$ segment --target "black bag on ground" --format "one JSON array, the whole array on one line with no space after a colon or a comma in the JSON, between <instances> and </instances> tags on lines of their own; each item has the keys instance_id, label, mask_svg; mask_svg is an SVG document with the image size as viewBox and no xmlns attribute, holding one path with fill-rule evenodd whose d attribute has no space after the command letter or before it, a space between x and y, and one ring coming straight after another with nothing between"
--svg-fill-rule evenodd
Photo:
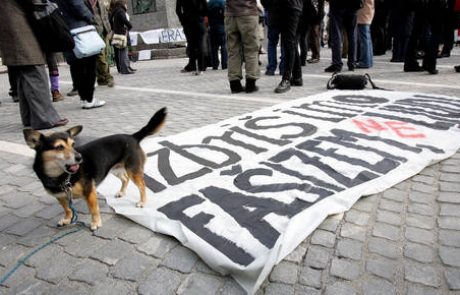
<instances>
[{"instance_id":1,"label":"black bag on ground","mask_svg":"<svg viewBox=\"0 0 460 295\"><path fill-rule=\"evenodd\" d=\"M360 75L356 74L334 74L330 79L327 84L327 89L351 90L360 90L365 88L368 83L371 84L373 89L382 89L384 88L377 87L372 81L369 74Z\"/></svg>"},{"instance_id":2,"label":"black bag on ground","mask_svg":"<svg viewBox=\"0 0 460 295\"><path fill-rule=\"evenodd\" d=\"M74 48L75 44L69 29L63 18L58 6L54 3L47 0L42 0L41 3L37 3L33 5L33 10L31 13L31 23L37 38L42 48L46 52L61 52L71 50Z\"/></svg>"}]
</instances>

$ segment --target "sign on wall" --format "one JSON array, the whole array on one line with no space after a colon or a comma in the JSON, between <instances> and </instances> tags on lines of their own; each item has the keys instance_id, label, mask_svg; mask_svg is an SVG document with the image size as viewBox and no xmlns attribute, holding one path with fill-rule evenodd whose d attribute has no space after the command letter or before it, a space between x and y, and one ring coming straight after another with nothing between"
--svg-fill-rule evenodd
<instances>
[{"instance_id":1,"label":"sign on wall","mask_svg":"<svg viewBox=\"0 0 460 295\"><path fill-rule=\"evenodd\" d=\"M382 91L332 91L288 102L169 137L145 139L143 146L148 158L145 170L146 183L149 189L147 207L142 209L134 207L140 195L131 183L126 198L117 199L113 197L120 185L117 178L109 176L98 190L106 196L108 203L119 213L155 231L176 237L182 243L197 253L210 267L223 274L231 274L250 294L255 292L274 266L298 246L327 216L347 210L362 196L380 192L414 175L429 165L453 155L460 146L460 99L435 95Z\"/></svg>"}]
</instances>

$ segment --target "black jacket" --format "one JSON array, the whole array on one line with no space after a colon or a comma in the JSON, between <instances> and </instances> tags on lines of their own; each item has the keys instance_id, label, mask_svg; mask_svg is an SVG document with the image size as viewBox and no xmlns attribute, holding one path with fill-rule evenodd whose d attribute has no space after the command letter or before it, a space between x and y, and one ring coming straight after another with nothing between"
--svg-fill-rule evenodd
<instances>
[{"instance_id":1,"label":"black jacket","mask_svg":"<svg viewBox=\"0 0 460 295\"><path fill-rule=\"evenodd\" d=\"M185 24L202 21L203 17L207 15L207 0L176 0L176 13L181 23L181 24Z\"/></svg>"},{"instance_id":2,"label":"black jacket","mask_svg":"<svg viewBox=\"0 0 460 295\"><path fill-rule=\"evenodd\" d=\"M113 32L116 34L126 35L129 30L131 30L132 26L126 16L126 8L123 6L115 6L111 12L110 20L111 22Z\"/></svg>"}]
</instances>

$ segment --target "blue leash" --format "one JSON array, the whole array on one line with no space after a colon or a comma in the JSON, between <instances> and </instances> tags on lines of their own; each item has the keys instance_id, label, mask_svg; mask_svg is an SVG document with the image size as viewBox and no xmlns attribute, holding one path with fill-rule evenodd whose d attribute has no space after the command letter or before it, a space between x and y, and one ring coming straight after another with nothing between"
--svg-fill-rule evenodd
<instances>
[{"instance_id":1,"label":"blue leash","mask_svg":"<svg viewBox=\"0 0 460 295\"><path fill-rule=\"evenodd\" d=\"M77 211L73 205L72 198L72 193L68 186L70 177L69 177L67 181L64 185L66 187L65 191L67 195L69 202L69 206L72 212L71 225L77 225L78 228L67 232L53 238L49 241L40 246L33 250L23 258L19 259L15 266L7 273L0 279L0 285L2 285L11 275L15 273L20 266L25 264L28 259L41 250L50 245L56 241L61 239L67 236L75 233L86 227L84 223L78 220L78 215Z\"/></svg>"}]
</instances>

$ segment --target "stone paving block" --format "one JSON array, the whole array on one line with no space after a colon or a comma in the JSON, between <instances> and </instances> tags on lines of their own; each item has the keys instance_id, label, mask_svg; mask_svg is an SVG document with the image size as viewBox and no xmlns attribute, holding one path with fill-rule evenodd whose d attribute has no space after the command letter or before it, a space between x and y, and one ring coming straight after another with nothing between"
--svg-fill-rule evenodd
<instances>
[{"instance_id":1,"label":"stone paving block","mask_svg":"<svg viewBox=\"0 0 460 295\"><path fill-rule=\"evenodd\" d=\"M397 294L396 290L393 284L385 280L380 279L376 278L371 278L367 279L363 282L362 287L363 295L392 295Z\"/></svg>"},{"instance_id":2,"label":"stone paving block","mask_svg":"<svg viewBox=\"0 0 460 295\"><path fill-rule=\"evenodd\" d=\"M385 257L393 259L397 259L402 256L402 248L393 242L380 238L370 238L368 244L368 250L373 253L379 254Z\"/></svg>"},{"instance_id":3,"label":"stone paving block","mask_svg":"<svg viewBox=\"0 0 460 295\"><path fill-rule=\"evenodd\" d=\"M441 246L439 249L439 255L443 263L446 265L457 267L460 267L460 248L456 248Z\"/></svg>"},{"instance_id":4,"label":"stone paving block","mask_svg":"<svg viewBox=\"0 0 460 295\"><path fill-rule=\"evenodd\" d=\"M432 204L435 198L435 194L433 193L424 192L416 191L410 191L409 195L409 199L413 202L425 204L430 205Z\"/></svg>"},{"instance_id":5,"label":"stone paving block","mask_svg":"<svg viewBox=\"0 0 460 295\"><path fill-rule=\"evenodd\" d=\"M400 238L400 228L398 227L383 223L375 223L374 228L372 234L377 237L380 237L388 239L395 241L398 241Z\"/></svg>"},{"instance_id":6,"label":"stone paving block","mask_svg":"<svg viewBox=\"0 0 460 295\"><path fill-rule=\"evenodd\" d=\"M179 287L176 294L193 295L212 295L217 294L219 290L223 283L223 280L220 278L215 276L199 273L193 273L188 276Z\"/></svg>"},{"instance_id":7,"label":"stone paving block","mask_svg":"<svg viewBox=\"0 0 460 295\"><path fill-rule=\"evenodd\" d=\"M296 285L295 288L295 294L298 295L321 295L321 290L316 289L311 287L300 285Z\"/></svg>"},{"instance_id":8,"label":"stone paving block","mask_svg":"<svg viewBox=\"0 0 460 295\"><path fill-rule=\"evenodd\" d=\"M224 281L223 285L220 290L220 293L218 294L225 295L245 295L246 293L244 289L233 279L229 277L224 277Z\"/></svg>"},{"instance_id":9,"label":"stone paving block","mask_svg":"<svg viewBox=\"0 0 460 295\"><path fill-rule=\"evenodd\" d=\"M411 188L412 190L420 192L429 194L433 194L435 192L436 188L435 188L431 185L426 184L417 182L414 182Z\"/></svg>"},{"instance_id":10,"label":"stone paving block","mask_svg":"<svg viewBox=\"0 0 460 295\"><path fill-rule=\"evenodd\" d=\"M101 295L117 295L138 294L135 289L131 282L116 280L109 278L105 280L97 282L95 286L91 290L88 294Z\"/></svg>"},{"instance_id":11,"label":"stone paving block","mask_svg":"<svg viewBox=\"0 0 460 295\"><path fill-rule=\"evenodd\" d=\"M434 288L423 286L418 285L414 284L409 284L409 285L407 289L407 295L440 295L442 294L440 290Z\"/></svg>"},{"instance_id":12,"label":"stone paving block","mask_svg":"<svg viewBox=\"0 0 460 295\"><path fill-rule=\"evenodd\" d=\"M449 290L460 290L460 270L458 269L450 268L452 269L446 269L444 272L444 276L448 286Z\"/></svg>"},{"instance_id":13,"label":"stone paving block","mask_svg":"<svg viewBox=\"0 0 460 295\"><path fill-rule=\"evenodd\" d=\"M53 253L52 257L42 263L37 265L36 272L36 277L43 280L51 283L56 284L61 280L67 277L71 273L72 273L78 263L78 259L75 258L67 254L60 252L56 252L58 253Z\"/></svg>"},{"instance_id":14,"label":"stone paving block","mask_svg":"<svg viewBox=\"0 0 460 295\"><path fill-rule=\"evenodd\" d=\"M56 237L59 232L54 228L50 228L44 225L40 225L40 226L33 230L23 237L18 239L16 243L29 247L34 247L48 242L55 237Z\"/></svg>"},{"instance_id":15,"label":"stone paving block","mask_svg":"<svg viewBox=\"0 0 460 295\"><path fill-rule=\"evenodd\" d=\"M375 204L378 200L378 198L375 194L374 196L363 197L356 202L353 207L354 209L366 212L372 212L373 209Z\"/></svg>"},{"instance_id":16,"label":"stone paving block","mask_svg":"<svg viewBox=\"0 0 460 295\"><path fill-rule=\"evenodd\" d=\"M329 231L335 233L340 223L341 219L328 217L330 218L325 219L319 226L318 228L324 230Z\"/></svg>"},{"instance_id":17,"label":"stone paving block","mask_svg":"<svg viewBox=\"0 0 460 295\"><path fill-rule=\"evenodd\" d=\"M311 244L320 245L330 248L334 246L335 242L335 234L332 233L327 231L321 230L315 230L312 235L311 238Z\"/></svg>"},{"instance_id":18,"label":"stone paving block","mask_svg":"<svg viewBox=\"0 0 460 295\"><path fill-rule=\"evenodd\" d=\"M302 246L304 245L299 245L296 249L283 259L286 261L288 261L296 263L301 263L307 251L306 247Z\"/></svg>"},{"instance_id":19,"label":"stone paving block","mask_svg":"<svg viewBox=\"0 0 460 295\"><path fill-rule=\"evenodd\" d=\"M452 204L448 204L442 203L438 206L440 206L440 211L439 215L442 216L447 216L460 217L460 205Z\"/></svg>"},{"instance_id":20,"label":"stone paving block","mask_svg":"<svg viewBox=\"0 0 460 295\"><path fill-rule=\"evenodd\" d=\"M122 258L129 253L133 253L134 249L129 243L118 240L114 240L107 243L104 247L97 249L94 253L90 255L90 257L111 266L115 265Z\"/></svg>"},{"instance_id":21,"label":"stone paving block","mask_svg":"<svg viewBox=\"0 0 460 295\"><path fill-rule=\"evenodd\" d=\"M438 270L435 267L423 264L417 263L412 263L410 262L405 264L405 279L411 282L419 283L428 286L435 287L439 287L441 283Z\"/></svg>"},{"instance_id":22,"label":"stone paving block","mask_svg":"<svg viewBox=\"0 0 460 295\"><path fill-rule=\"evenodd\" d=\"M92 260L87 259L78 264L74 272L69 275L69 280L82 282L91 285L95 285L97 282L102 281L106 278L108 271L107 266L102 263Z\"/></svg>"},{"instance_id":23,"label":"stone paving block","mask_svg":"<svg viewBox=\"0 0 460 295\"><path fill-rule=\"evenodd\" d=\"M22 219L12 214L10 214L0 218L0 231L2 231L12 225L17 223L21 221Z\"/></svg>"},{"instance_id":24,"label":"stone paving block","mask_svg":"<svg viewBox=\"0 0 460 295\"><path fill-rule=\"evenodd\" d=\"M383 192L382 197L393 201L402 202L406 199L407 195L407 192L391 188Z\"/></svg>"},{"instance_id":25,"label":"stone paving block","mask_svg":"<svg viewBox=\"0 0 460 295\"><path fill-rule=\"evenodd\" d=\"M11 235L1 234L0 232L0 250L2 250L6 249L8 245L13 244L15 243L16 237L15 237Z\"/></svg>"},{"instance_id":26,"label":"stone paving block","mask_svg":"<svg viewBox=\"0 0 460 295\"><path fill-rule=\"evenodd\" d=\"M432 176L421 175L417 175L411 178L412 181L417 182L423 183L431 186L436 182L436 178Z\"/></svg>"},{"instance_id":27,"label":"stone paving block","mask_svg":"<svg viewBox=\"0 0 460 295\"><path fill-rule=\"evenodd\" d=\"M448 246L452 246L457 247L460 245L460 233L459 231L447 230L440 230L439 233L439 240L440 244Z\"/></svg>"},{"instance_id":28,"label":"stone paving block","mask_svg":"<svg viewBox=\"0 0 460 295\"><path fill-rule=\"evenodd\" d=\"M168 294L175 294L175 292L179 286L182 280L182 276L180 273L164 267L159 267L161 268L157 268L143 280L139 282L139 286L137 290L139 294L147 295Z\"/></svg>"},{"instance_id":29,"label":"stone paving block","mask_svg":"<svg viewBox=\"0 0 460 295\"><path fill-rule=\"evenodd\" d=\"M295 290L293 286L279 283L271 283L273 284L269 284L265 289L265 295L277 295L281 294L286 295L293 295L295 294Z\"/></svg>"},{"instance_id":30,"label":"stone paving block","mask_svg":"<svg viewBox=\"0 0 460 295\"><path fill-rule=\"evenodd\" d=\"M460 192L460 183L456 182L446 182L442 181L438 184L440 184L440 191L445 192L452 192L456 193Z\"/></svg>"},{"instance_id":31,"label":"stone paving block","mask_svg":"<svg viewBox=\"0 0 460 295\"><path fill-rule=\"evenodd\" d=\"M276 282L288 284L293 284L297 281L298 271L298 267L296 264L289 262L282 261L274 267L269 277L269 278L271 282Z\"/></svg>"},{"instance_id":32,"label":"stone paving block","mask_svg":"<svg viewBox=\"0 0 460 295\"><path fill-rule=\"evenodd\" d=\"M403 208L403 203L385 199L381 199L379 206L380 209L382 209L398 213L402 212Z\"/></svg>"},{"instance_id":33,"label":"stone paving block","mask_svg":"<svg viewBox=\"0 0 460 295\"><path fill-rule=\"evenodd\" d=\"M379 209L377 212L377 221L394 225L398 225L401 224L401 215L393 212Z\"/></svg>"},{"instance_id":34,"label":"stone paving block","mask_svg":"<svg viewBox=\"0 0 460 295\"><path fill-rule=\"evenodd\" d=\"M136 225L120 233L119 236L120 239L128 242L133 244L137 244L142 243L146 241L150 238L152 237L153 233L152 231L146 228L139 226Z\"/></svg>"},{"instance_id":35,"label":"stone paving block","mask_svg":"<svg viewBox=\"0 0 460 295\"><path fill-rule=\"evenodd\" d=\"M440 176L439 180L441 181L450 182L457 182L460 176L458 174L454 173L442 173Z\"/></svg>"},{"instance_id":36,"label":"stone paving block","mask_svg":"<svg viewBox=\"0 0 460 295\"><path fill-rule=\"evenodd\" d=\"M456 230L460 230L460 218L458 217L439 217L438 220L438 224L441 229L447 229Z\"/></svg>"},{"instance_id":37,"label":"stone paving block","mask_svg":"<svg viewBox=\"0 0 460 295\"><path fill-rule=\"evenodd\" d=\"M366 229L367 228L348 223L346 223L342 225L340 235L343 237L358 240L364 242L366 238Z\"/></svg>"},{"instance_id":38,"label":"stone paving block","mask_svg":"<svg viewBox=\"0 0 460 295\"><path fill-rule=\"evenodd\" d=\"M17 209L13 211L14 212L12 213L21 218L25 218L33 216L36 212L40 211L41 209L45 207L46 206L37 201L31 201L30 203Z\"/></svg>"},{"instance_id":39,"label":"stone paving block","mask_svg":"<svg viewBox=\"0 0 460 295\"><path fill-rule=\"evenodd\" d=\"M60 205L56 203L55 205L41 207L43 208L40 211L36 212L35 216L39 218L46 219L55 219L57 224L59 219L58 216L60 217L64 215L63 209Z\"/></svg>"},{"instance_id":40,"label":"stone paving block","mask_svg":"<svg viewBox=\"0 0 460 295\"><path fill-rule=\"evenodd\" d=\"M352 223L363 226L369 225L368 224L370 218L370 215L366 213L359 211L351 209L345 215L345 220Z\"/></svg>"},{"instance_id":41,"label":"stone paving block","mask_svg":"<svg viewBox=\"0 0 460 295\"><path fill-rule=\"evenodd\" d=\"M330 253L328 252L326 248L317 246L312 246L308 248L306 257L304 261L304 265L306 265L319 269L324 269L327 265L329 261L330 257Z\"/></svg>"},{"instance_id":42,"label":"stone paving block","mask_svg":"<svg viewBox=\"0 0 460 295\"><path fill-rule=\"evenodd\" d=\"M210 268L206 263L201 260L198 260L195 266L195 271L198 272L206 274L218 276L219 274L215 271Z\"/></svg>"},{"instance_id":43,"label":"stone paving block","mask_svg":"<svg viewBox=\"0 0 460 295\"><path fill-rule=\"evenodd\" d=\"M58 241L57 243L64 246L65 252L73 256L82 258L86 258L88 257L99 249L105 249L105 246L110 242L105 240L104 240L92 235L86 231L81 231L77 233Z\"/></svg>"},{"instance_id":44,"label":"stone paving block","mask_svg":"<svg viewBox=\"0 0 460 295\"><path fill-rule=\"evenodd\" d=\"M19 236L23 236L24 235L35 229L41 225L41 222L38 220L33 218L29 218L27 219L23 219L17 223L14 224L7 228L5 232L11 234Z\"/></svg>"},{"instance_id":45,"label":"stone paving block","mask_svg":"<svg viewBox=\"0 0 460 295\"><path fill-rule=\"evenodd\" d=\"M124 280L135 281L146 271L155 267L159 264L159 261L148 256L142 254L134 253L128 253L130 254L121 259L117 263L111 270L113 277Z\"/></svg>"},{"instance_id":46,"label":"stone paving block","mask_svg":"<svg viewBox=\"0 0 460 295\"><path fill-rule=\"evenodd\" d=\"M356 291L352 285L348 283L344 282L337 282L335 283L327 286L324 294L327 295L353 295L357 294Z\"/></svg>"},{"instance_id":47,"label":"stone paving block","mask_svg":"<svg viewBox=\"0 0 460 295\"><path fill-rule=\"evenodd\" d=\"M322 283L321 282L322 271L311 268L307 266L306 266L301 269L299 279L299 283L305 285L317 288L321 288Z\"/></svg>"},{"instance_id":48,"label":"stone paving block","mask_svg":"<svg viewBox=\"0 0 460 295\"><path fill-rule=\"evenodd\" d=\"M440 202L443 202L460 204L460 196L458 193L448 192L439 192L437 200Z\"/></svg>"},{"instance_id":49,"label":"stone paving block","mask_svg":"<svg viewBox=\"0 0 460 295\"><path fill-rule=\"evenodd\" d=\"M168 237L160 235L155 235L145 242L141 244L136 245L136 249L141 252L145 254L159 258L163 258L167 253L178 245L178 242Z\"/></svg>"},{"instance_id":50,"label":"stone paving block","mask_svg":"<svg viewBox=\"0 0 460 295\"><path fill-rule=\"evenodd\" d=\"M175 270L179 271L183 273L188 273L192 270L198 259L196 254L190 250L182 246L180 246L175 248L167 254L161 264L162 265Z\"/></svg>"},{"instance_id":51,"label":"stone paving block","mask_svg":"<svg viewBox=\"0 0 460 295\"><path fill-rule=\"evenodd\" d=\"M28 282L34 281L34 277L36 272L33 268L22 265L3 283L3 285L9 287L9 288L20 285L21 283L25 281L30 281ZM8 272L12 270L11 266L8 270ZM5 275L2 271L2 276Z\"/></svg>"},{"instance_id":52,"label":"stone paving block","mask_svg":"<svg viewBox=\"0 0 460 295\"><path fill-rule=\"evenodd\" d=\"M434 258L433 248L419 244L409 242L409 243L406 244L404 251L404 255L419 262L425 263L429 263L433 262Z\"/></svg>"},{"instance_id":53,"label":"stone paving block","mask_svg":"<svg viewBox=\"0 0 460 295\"><path fill-rule=\"evenodd\" d=\"M17 263L18 260L28 254L32 249L20 245L12 244L7 245L9 246L5 246L0 249L0 266L7 267L8 267L12 266Z\"/></svg>"},{"instance_id":54,"label":"stone paving block","mask_svg":"<svg viewBox=\"0 0 460 295\"><path fill-rule=\"evenodd\" d=\"M43 281L35 279L30 279L26 280L22 279L18 284L11 284L14 286L7 290L3 290L0 286L0 294L22 294L26 295L31 294L48 294L49 284Z\"/></svg>"},{"instance_id":55,"label":"stone paving block","mask_svg":"<svg viewBox=\"0 0 460 295\"><path fill-rule=\"evenodd\" d=\"M410 202L409 203L407 210L410 214L411 213L419 214L427 216L433 216L435 212L434 213L435 210L433 206L425 204Z\"/></svg>"},{"instance_id":56,"label":"stone paving block","mask_svg":"<svg viewBox=\"0 0 460 295\"><path fill-rule=\"evenodd\" d=\"M362 251L363 243L360 242L355 240L347 239L341 239L343 240L339 240L336 249L336 255L339 257L349 258L352 259L357 260L361 259L362 255Z\"/></svg>"},{"instance_id":57,"label":"stone paving block","mask_svg":"<svg viewBox=\"0 0 460 295\"><path fill-rule=\"evenodd\" d=\"M408 214L406 218L406 223L407 225L419 228L426 229L433 229L435 226L435 220L434 218L416 214Z\"/></svg>"},{"instance_id":58,"label":"stone paving block","mask_svg":"<svg viewBox=\"0 0 460 295\"><path fill-rule=\"evenodd\" d=\"M0 187L0 199L2 199L2 200L8 195L15 191L16 187L11 185L3 185L1 186Z\"/></svg>"},{"instance_id":59,"label":"stone paving block","mask_svg":"<svg viewBox=\"0 0 460 295\"><path fill-rule=\"evenodd\" d=\"M118 237L122 233L129 230L133 226L140 226L135 224L125 218L117 216L112 216L109 220L103 218L102 223L103 221L103 226L93 233L96 236L105 239L112 240Z\"/></svg>"},{"instance_id":60,"label":"stone paving block","mask_svg":"<svg viewBox=\"0 0 460 295\"><path fill-rule=\"evenodd\" d=\"M406 227L405 236L407 239L413 242L429 245L433 244L433 243L435 239L434 232L429 230L422 229L411 227Z\"/></svg>"},{"instance_id":61,"label":"stone paving block","mask_svg":"<svg viewBox=\"0 0 460 295\"><path fill-rule=\"evenodd\" d=\"M361 271L360 267L358 263L349 261L344 259L334 258L332 261L330 271L331 275L333 275L340 278L348 280L352 280L356 279L360 276L361 272Z\"/></svg>"},{"instance_id":62,"label":"stone paving block","mask_svg":"<svg viewBox=\"0 0 460 295\"><path fill-rule=\"evenodd\" d=\"M390 259L382 258L369 258L366 262L366 270L375 275L379 277L384 278L390 281L393 281L397 268L398 265L396 261Z\"/></svg>"}]
</instances>

